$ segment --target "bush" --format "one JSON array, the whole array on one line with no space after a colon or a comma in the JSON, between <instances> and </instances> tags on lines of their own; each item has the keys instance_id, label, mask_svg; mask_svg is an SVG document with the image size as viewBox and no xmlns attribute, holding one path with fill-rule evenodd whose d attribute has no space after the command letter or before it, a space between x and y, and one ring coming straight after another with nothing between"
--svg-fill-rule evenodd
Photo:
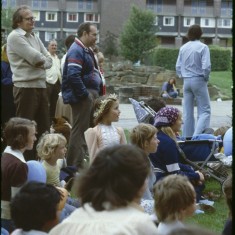
<instances>
[{"instance_id":1,"label":"bush","mask_svg":"<svg viewBox=\"0 0 235 235\"><path fill-rule=\"evenodd\" d=\"M160 49L156 49L153 54L153 64L157 66L163 67L168 70L175 70L175 66L178 55L179 50L177 49L172 49L162 48L158 48Z\"/></svg>"},{"instance_id":2,"label":"bush","mask_svg":"<svg viewBox=\"0 0 235 235\"><path fill-rule=\"evenodd\" d=\"M177 59L179 51L179 49L160 48L156 48L153 52L148 54L145 59L146 63L146 64L158 66L163 67L168 70L172 70L175 71L175 66ZM229 49L225 49L217 46L210 46L211 63L212 67L212 71L227 71L231 69L231 53Z\"/></svg>"},{"instance_id":3,"label":"bush","mask_svg":"<svg viewBox=\"0 0 235 235\"><path fill-rule=\"evenodd\" d=\"M210 46L211 63L212 67L212 71L226 71L231 69L231 53L229 49L225 49L217 46Z\"/></svg>"}]
</instances>

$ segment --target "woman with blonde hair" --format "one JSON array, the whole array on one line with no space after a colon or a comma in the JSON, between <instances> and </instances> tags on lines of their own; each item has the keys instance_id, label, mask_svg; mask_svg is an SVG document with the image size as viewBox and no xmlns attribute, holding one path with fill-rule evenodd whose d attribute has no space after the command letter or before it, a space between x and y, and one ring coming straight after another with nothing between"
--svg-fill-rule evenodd
<instances>
[{"instance_id":1,"label":"woman with blonde hair","mask_svg":"<svg viewBox=\"0 0 235 235\"><path fill-rule=\"evenodd\" d=\"M170 174L179 174L187 176L192 183L193 181L197 194L197 202L201 199L202 193L203 188L204 190L204 175L199 171L195 171L191 166L181 163L181 150L177 142L177 134L181 131L182 119L182 113L176 108L167 106L159 110L155 117L154 125L158 130L157 137L160 142L157 150L155 153L151 153L150 156L151 161L156 169L156 179L157 181Z\"/></svg>"}]
</instances>

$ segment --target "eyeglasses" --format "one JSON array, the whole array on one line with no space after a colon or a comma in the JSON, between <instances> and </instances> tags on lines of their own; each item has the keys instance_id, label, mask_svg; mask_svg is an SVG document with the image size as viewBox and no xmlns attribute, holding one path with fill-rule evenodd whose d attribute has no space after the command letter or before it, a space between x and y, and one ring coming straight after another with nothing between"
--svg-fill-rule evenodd
<instances>
[{"instance_id":1,"label":"eyeglasses","mask_svg":"<svg viewBox=\"0 0 235 235\"><path fill-rule=\"evenodd\" d=\"M35 21L36 17L30 17L26 18L22 18L28 21Z\"/></svg>"}]
</instances>

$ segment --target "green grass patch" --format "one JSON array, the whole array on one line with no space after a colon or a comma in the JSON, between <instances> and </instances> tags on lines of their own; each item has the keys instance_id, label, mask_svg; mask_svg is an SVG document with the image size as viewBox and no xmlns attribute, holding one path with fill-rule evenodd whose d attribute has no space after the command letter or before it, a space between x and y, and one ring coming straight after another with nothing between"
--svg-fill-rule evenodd
<instances>
[{"instance_id":1,"label":"green grass patch","mask_svg":"<svg viewBox=\"0 0 235 235\"><path fill-rule=\"evenodd\" d=\"M221 191L221 186L219 182L214 179L210 178L210 179L206 181L206 185L205 192L212 192L215 194L221 194L221 195L218 199L214 199L214 204L215 212L206 212L203 214L198 214L186 220L186 224L187 223L195 225L198 225L207 229L218 233L221 234L222 230L223 232L224 225L228 217L229 210L225 200L225 198Z\"/></svg>"},{"instance_id":2,"label":"green grass patch","mask_svg":"<svg viewBox=\"0 0 235 235\"><path fill-rule=\"evenodd\" d=\"M210 79L209 83L218 87L222 95L226 96L230 99L232 99L232 91L231 87L233 84L232 76L232 72L230 71L212 71L210 74Z\"/></svg>"}]
</instances>

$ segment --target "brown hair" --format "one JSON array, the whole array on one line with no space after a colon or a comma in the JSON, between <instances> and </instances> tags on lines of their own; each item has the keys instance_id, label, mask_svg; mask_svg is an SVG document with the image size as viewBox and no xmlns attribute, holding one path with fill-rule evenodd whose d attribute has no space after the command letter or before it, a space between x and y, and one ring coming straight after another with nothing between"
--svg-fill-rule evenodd
<instances>
[{"instance_id":1,"label":"brown hair","mask_svg":"<svg viewBox=\"0 0 235 235\"><path fill-rule=\"evenodd\" d=\"M188 30L187 37L190 41L192 41L199 40L201 37L202 33L203 33L201 28L200 25L195 25L197 24L190 26Z\"/></svg>"},{"instance_id":2,"label":"brown hair","mask_svg":"<svg viewBox=\"0 0 235 235\"><path fill-rule=\"evenodd\" d=\"M154 191L155 209L159 222L163 221L164 222L169 222L178 219L182 210L186 208L195 203L196 198L196 194L193 187L190 182L186 176L178 175L168 175L161 180L157 182L154 187Z\"/></svg>"},{"instance_id":3,"label":"brown hair","mask_svg":"<svg viewBox=\"0 0 235 235\"><path fill-rule=\"evenodd\" d=\"M215 130L213 134L216 136L221 135L222 141L223 139L223 138L226 132L230 127L228 126L223 126L219 127L219 128Z\"/></svg>"},{"instance_id":4,"label":"brown hair","mask_svg":"<svg viewBox=\"0 0 235 235\"><path fill-rule=\"evenodd\" d=\"M165 102L162 98L156 97L152 97L152 98L146 101L146 104L149 106L157 113L161 108L166 107L166 103Z\"/></svg>"},{"instance_id":5,"label":"brown hair","mask_svg":"<svg viewBox=\"0 0 235 235\"><path fill-rule=\"evenodd\" d=\"M109 111L113 104L113 103L118 101L117 97L113 97L115 96L111 94L112 95L108 95L102 96L100 97L95 100L94 109L94 124L96 125L101 122L103 118Z\"/></svg>"},{"instance_id":6,"label":"brown hair","mask_svg":"<svg viewBox=\"0 0 235 235\"><path fill-rule=\"evenodd\" d=\"M131 145L117 145L110 147L106 147L97 154L90 168L78 177L78 196L81 200L82 205L90 202L95 210L100 211L107 209L104 204L107 203L113 208L126 206L137 197L150 171L150 163L144 151Z\"/></svg>"},{"instance_id":7,"label":"brown hair","mask_svg":"<svg viewBox=\"0 0 235 235\"><path fill-rule=\"evenodd\" d=\"M13 13L12 20L12 28L14 29L18 28L18 23L22 22L23 21L22 12L23 11L27 10L31 10L28 6L24 5L22 6L21 6Z\"/></svg>"},{"instance_id":8,"label":"brown hair","mask_svg":"<svg viewBox=\"0 0 235 235\"><path fill-rule=\"evenodd\" d=\"M92 24L89 22L83 22L85 23L81 23L79 26L78 31L77 29L77 34L78 38L82 37L84 31L85 32L89 33L90 32L90 28Z\"/></svg>"},{"instance_id":9,"label":"brown hair","mask_svg":"<svg viewBox=\"0 0 235 235\"><path fill-rule=\"evenodd\" d=\"M14 150L18 149L18 150L23 148L27 145L28 141L29 129L31 127L36 127L36 122L23 118L17 117L13 117L15 118L11 118L5 125L4 132L4 137L8 146L12 146L10 147Z\"/></svg>"},{"instance_id":10,"label":"brown hair","mask_svg":"<svg viewBox=\"0 0 235 235\"><path fill-rule=\"evenodd\" d=\"M133 128L131 132L130 133L130 139L131 143L141 148L142 149L144 149L145 141L150 141L153 136L157 133L157 129L152 125L150 124L140 123L140 124Z\"/></svg>"},{"instance_id":11,"label":"brown hair","mask_svg":"<svg viewBox=\"0 0 235 235\"><path fill-rule=\"evenodd\" d=\"M65 43L64 41L67 50L68 50L74 41L75 39L75 35L70 35L65 39Z\"/></svg>"}]
</instances>

